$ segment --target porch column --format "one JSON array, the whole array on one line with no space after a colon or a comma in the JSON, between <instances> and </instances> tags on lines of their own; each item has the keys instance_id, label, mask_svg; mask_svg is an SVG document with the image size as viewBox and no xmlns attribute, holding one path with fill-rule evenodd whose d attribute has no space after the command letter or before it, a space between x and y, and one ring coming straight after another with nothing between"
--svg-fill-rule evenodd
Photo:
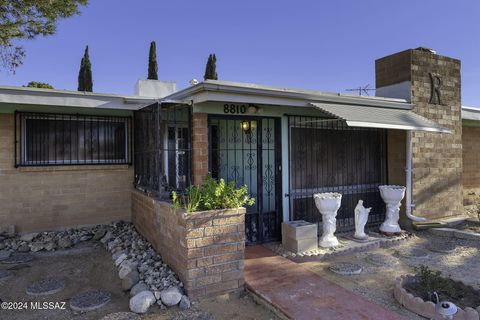
<instances>
[{"instance_id":1,"label":"porch column","mask_svg":"<svg viewBox=\"0 0 480 320\"><path fill-rule=\"evenodd\" d=\"M376 60L376 78L377 96L397 98L403 98L414 104L414 112L433 121L441 126L451 130L452 134L412 131L412 165L413 169L412 180L412 188L414 209L413 214L428 218L438 218L463 214L462 161L462 126L460 93L461 89L460 76L460 60L438 55L430 49L418 48L404 51Z\"/></svg>"},{"instance_id":2,"label":"porch column","mask_svg":"<svg viewBox=\"0 0 480 320\"><path fill-rule=\"evenodd\" d=\"M208 173L208 115L205 113L192 113L192 156L193 178L193 184L198 185L203 183L205 178Z\"/></svg>"}]
</instances>

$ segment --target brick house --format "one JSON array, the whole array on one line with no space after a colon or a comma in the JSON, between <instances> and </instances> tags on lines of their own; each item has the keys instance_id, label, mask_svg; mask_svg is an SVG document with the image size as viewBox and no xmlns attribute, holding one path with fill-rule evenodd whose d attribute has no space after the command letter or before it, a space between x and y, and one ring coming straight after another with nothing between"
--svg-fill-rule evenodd
<instances>
[{"instance_id":1,"label":"brick house","mask_svg":"<svg viewBox=\"0 0 480 320\"><path fill-rule=\"evenodd\" d=\"M215 255L230 255L235 262L243 252L243 237L239 237L238 228L244 229L246 243L259 243L281 239L281 221L301 219L318 223L320 218L311 197L316 192L335 191L343 194L342 206L337 216L338 232L354 229L353 208L360 198L372 209L368 224L375 225L384 220L384 206L377 188L383 184L398 184L407 186L402 212L404 221L413 215L434 219L463 215L463 205L471 203L480 190L478 167L480 114L476 109L461 107L460 61L439 55L425 49L411 49L376 60L376 97L364 97L223 81L205 81L177 91L172 83L157 81L140 81L136 96L126 96L0 86L0 225L16 225L19 231L40 230L129 219L133 212L150 212L160 207L158 200L168 199L173 190L181 191L191 184L200 184L208 173L215 177L247 185L257 203L246 209L245 218L225 225L225 219L197 231L192 239L191 229L199 223L181 219L177 232L186 232L186 240L178 245L186 250L184 260L171 257L174 265L190 265L184 273L207 272L198 267L200 259L214 263L195 243L214 239L223 230L232 229L230 240L236 247L216 247ZM153 223L147 214L135 219L147 229L167 221L163 218ZM239 278L225 280L230 286L241 285ZM171 229L169 239L176 239Z\"/></svg>"}]
</instances>

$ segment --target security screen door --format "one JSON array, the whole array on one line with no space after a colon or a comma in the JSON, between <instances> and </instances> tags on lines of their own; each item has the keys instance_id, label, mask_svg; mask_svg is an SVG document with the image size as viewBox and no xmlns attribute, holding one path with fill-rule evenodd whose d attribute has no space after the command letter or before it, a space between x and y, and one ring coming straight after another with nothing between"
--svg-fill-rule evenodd
<instances>
[{"instance_id":1,"label":"security screen door","mask_svg":"<svg viewBox=\"0 0 480 320\"><path fill-rule=\"evenodd\" d=\"M211 116L209 118L209 152L210 172L214 178L222 178L226 181L234 181L236 186L247 185L251 196L255 198L255 204L247 208L247 212L245 220L246 243L258 243L280 239L281 214L281 172L280 161L281 157L280 146L280 120L273 118L245 117L241 116Z\"/></svg>"}]
</instances>

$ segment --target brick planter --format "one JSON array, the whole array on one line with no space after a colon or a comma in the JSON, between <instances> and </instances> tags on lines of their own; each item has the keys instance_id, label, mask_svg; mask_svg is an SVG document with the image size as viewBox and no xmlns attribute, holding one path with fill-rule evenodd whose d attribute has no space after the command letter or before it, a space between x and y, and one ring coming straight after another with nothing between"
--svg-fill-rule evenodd
<instances>
[{"instance_id":1,"label":"brick planter","mask_svg":"<svg viewBox=\"0 0 480 320\"><path fill-rule=\"evenodd\" d=\"M403 306L407 309L417 314L430 319L442 319L436 314L435 309L435 304L430 301L424 301L422 298L413 296L412 294L407 292L403 287L404 283L407 279L406 277L402 277L396 280L394 291L394 296L397 301ZM457 312L452 319L457 320L479 320L480 306L475 309L469 307L462 309L459 307Z\"/></svg>"},{"instance_id":2,"label":"brick planter","mask_svg":"<svg viewBox=\"0 0 480 320\"><path fill-rule=\"evenodd\" d=\"M171 204L149 197L135 189L132 193L132 220L136 228L154 247L164 260L177 274L183 283L188 295L193 298L216 295L240 289L244 287L244 276L243 272L245 243L244 226L245 208L186 213L182 210L173 210Z\"/></svg>"}]
</instances>

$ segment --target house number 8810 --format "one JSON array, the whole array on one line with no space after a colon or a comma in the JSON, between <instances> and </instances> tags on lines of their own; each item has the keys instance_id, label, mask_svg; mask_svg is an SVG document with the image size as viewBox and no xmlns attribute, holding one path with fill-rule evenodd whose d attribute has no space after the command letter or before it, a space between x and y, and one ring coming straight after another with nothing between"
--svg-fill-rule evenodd
<instances>
[{"instance_id":1,"label":"house number 8810","mask_svg":"<svg viewBox=\"0 0 480 320\"><path fill-rule=\"evenodd\" d=\"M247 107L246 105L227 104L224 104L224 113L238 114L242 114L246 113Z\"/></svg>"}]
</instances>

